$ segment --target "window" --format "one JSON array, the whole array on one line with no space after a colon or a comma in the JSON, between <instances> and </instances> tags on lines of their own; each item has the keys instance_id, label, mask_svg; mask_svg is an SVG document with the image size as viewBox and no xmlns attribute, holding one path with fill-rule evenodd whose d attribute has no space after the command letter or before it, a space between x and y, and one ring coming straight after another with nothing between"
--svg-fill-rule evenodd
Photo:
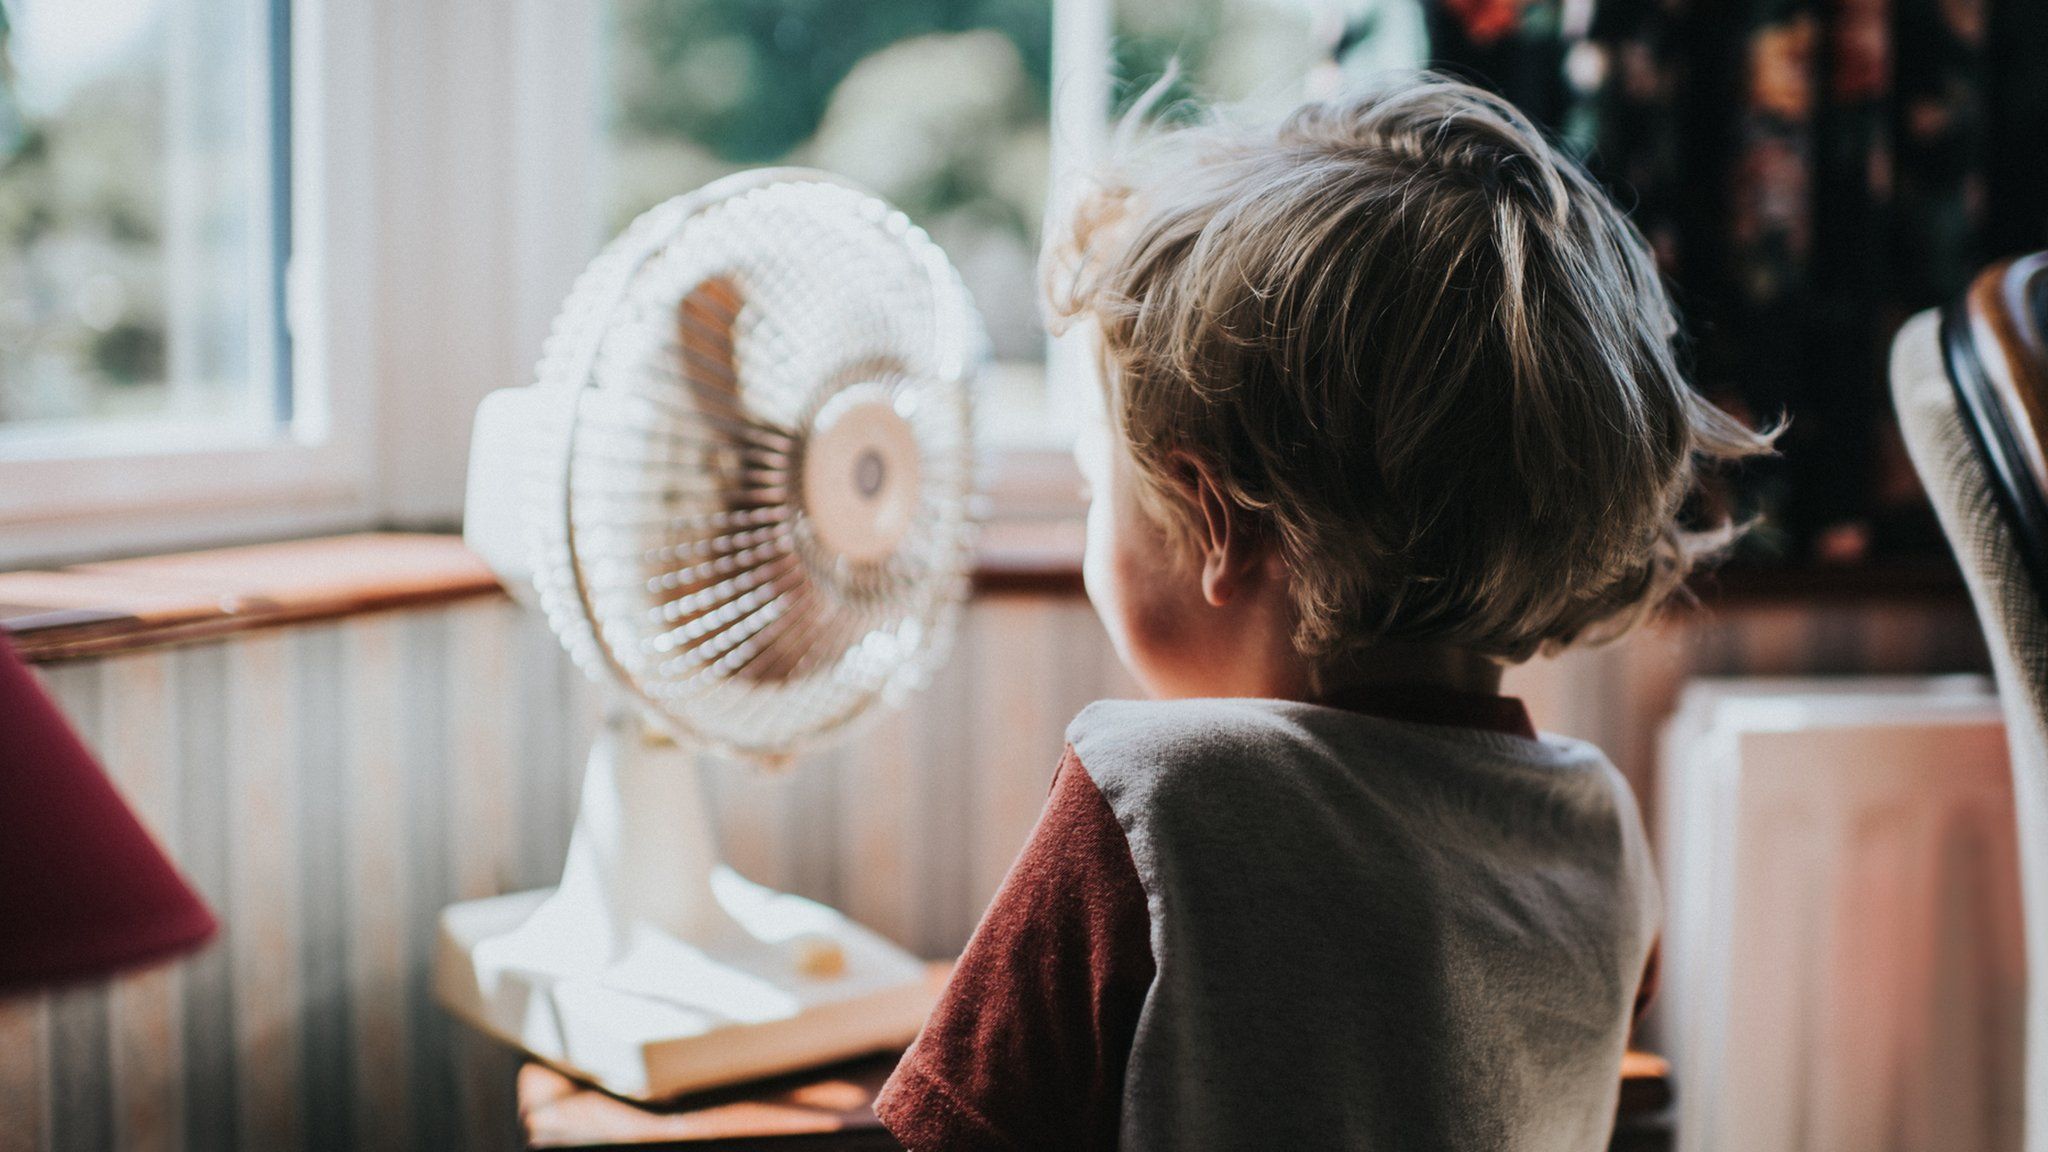
<instances>
[{"instance_id":1,"label":"window","mask_svg":"<svg viewBox=\"0 0 2048 1152\"><path fill-rule=\"evenodd\" d=\"M0 566L387 524L447 529L460 517L469 418L484 392L525 382L562 295L599 240L641 209L734 169L773 163L813 164L849 174L906 208L950 252L984 310L996 356L977 396L998 505L1071 513L1073 485L1062 439L1088 373L1065 369L1075 349L1046 344L1034 267L1048 204L1101 149L1113 107L1171 55L1187 64L1189 93L1230 97L1271 89L1285 99L1331 35L1319 8L1259 0L1036 0L607 0L606 4L422 5L413 0L0 0ZM1414 0L1355 0L1344 12L1379 12Z\"/></svg>"},{"instance_id":2,"label":"window","mask_svg":"<svg viewBox=\"0 0 2048 1152\"><path fill-rule=\"evenodd\" d=\"M1049 175L1052 9L1049 0L909 0L854 4L820 0L614 0L607 43L611 177L605 200L612 231L652 204L744 167L797 163L843 174L889 199L925 227L955 262L984 316L995 364L984 375L985 414L1034 401L1040 390L1046 337L1037 312L1035 264ZM1029 428L1027 420L984 420L983 427Z\"/></svg>"},{"instance_id":3,"label":"window","mask_svg":"<svg viewBox=\"0 0 2048 1152\"><path fill-rule=\"evenodd\" d=\"M1226 103L1273 115L1338 87L1345 80L1388 67L1418 67L1427 54L1422 10L1418 0L1362 0L1346 3L1303 3L1299 0L1118 0L1114 5L1114 38L1111 46L1112 112L1121 115L1140 94L1165 75L1170 62L1178 67L1178 79L1169 87L1167 116L1179 115L1206 105Z\"/></svg>"},{"instance_id":4,"label":"window","mask_svg":"<svg viewBox=\"0 0 2048 1152\"><path fill-rule=\"evenodd\" d=\"M284 6L271 0L27 0L8 5L3 21L7 86L0 112L0 456L264 438L292 417L292 395L281 287L289 241L284 59L271 46L282 39Z\"/></svg>"},{"instance_id":5,"label":"window","mask_svg":"<svg viewBox=\"0 0 2048 1152\"><path fill-rule=\"evenodd\" d=\"M363 526L375 517L376 330L376 58L369 5L311 0L5 0L0 3L0 564L53 562Z\"/></svg>"}]
</instances>

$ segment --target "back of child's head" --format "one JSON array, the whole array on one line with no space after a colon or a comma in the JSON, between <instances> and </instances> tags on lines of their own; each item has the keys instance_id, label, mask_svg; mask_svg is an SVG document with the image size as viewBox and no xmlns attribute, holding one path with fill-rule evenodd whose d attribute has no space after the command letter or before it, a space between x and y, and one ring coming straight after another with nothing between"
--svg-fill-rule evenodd
<instances>
[{"instance_id":1,"label":"back of child's head","mask_svg":"<svg viewBox=\"0 0 2048 1152\"><path fill-rule=\"evenodd\" d=\"M1728 533L1686 531L1679 519L1700 459L1756 455L1769 444L1690 390L1673 356L1674 313L1642 237L1597 185L1506 101L1469 86L1422 74L1300 109L1278 127L1251 131L1215 123L1158 132L1123 146L1048 259L1055 313L1100 324L1111 419L1132 457L1142 499L1179 539L1192 538L1181 472L1197 461L1232 501L1255 515L1289 571L1301 653L1322 668L1385 640L1449 644L1506 660L1625 631L1677 588L1696 559Z\"/></svg>"}]
</instances>

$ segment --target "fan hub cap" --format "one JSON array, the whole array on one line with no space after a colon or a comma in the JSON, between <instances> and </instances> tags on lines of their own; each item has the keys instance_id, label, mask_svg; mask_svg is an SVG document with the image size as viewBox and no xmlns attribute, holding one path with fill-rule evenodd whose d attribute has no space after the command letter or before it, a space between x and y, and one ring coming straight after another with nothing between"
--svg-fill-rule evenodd
<instances>
[{"instance_id":1,"label":"fan hub cap","mask_svg":"<svg viewBox=\"0 0 2048 1152\"><path fill-rule=\"evenodd\" d=\"M872 563L886 558L896 550L912 522L919 500L921 471L916 434L889 391L878 385L856 385L837 394L821 408L806 443L802 485L804 507L820 543L832 552L855 562Z\"/></svg>"}]
</instances>

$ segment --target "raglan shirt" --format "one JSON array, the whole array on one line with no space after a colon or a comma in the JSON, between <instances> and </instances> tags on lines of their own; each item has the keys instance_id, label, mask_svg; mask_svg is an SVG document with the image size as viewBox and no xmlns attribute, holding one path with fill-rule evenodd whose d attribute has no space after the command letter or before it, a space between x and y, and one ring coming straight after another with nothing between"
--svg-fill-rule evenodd
<instances>
[{"instance_id":1,"label":"raglan shirt","mask_svg":"<svg viewBox=\"0 0 2048 1152\"><path fill-rule=\"evenodd\" d=\"M1096 703L1075 719L1041 819L970 941L939 1004L875 1104L882 1122L910 1152L974 1149L1590 1149L1604 1146L1613 1122L1622 1056L1659 916L1646 842L1629 787L1590 744L1535 733L1520 703L1508 697L1383 690L1337 707L1253 699Z\"/></svg>"}]
</instances>

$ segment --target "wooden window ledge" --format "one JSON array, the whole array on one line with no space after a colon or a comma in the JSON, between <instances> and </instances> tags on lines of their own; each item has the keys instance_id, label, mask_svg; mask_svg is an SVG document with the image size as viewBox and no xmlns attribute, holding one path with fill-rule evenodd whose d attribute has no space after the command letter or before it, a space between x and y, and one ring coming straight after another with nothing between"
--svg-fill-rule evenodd
<instances>
[{"instance_id":1,"label":"wooden window ledge","mask_svg":"<svg viewBox=\"0 0 2048 1152\"><path fill-rule=\"evenodd\" d=\"M30 662L72 660L207 640L250 629L341 618L361 613L418 607L502 593L494 574L453 535L366 533L0 574L0 632ZM989 526L984 532L973 583L977 593L1080 594L1081 529L1078 523L1047 521Z\"/></svg>"},{"instance_id":2,"label":"wooden window ledge","mask_svg":"<svg viewBox=\"0 0 2048 1152\"><path fill-rule=\"evenodd\" d=\"M239 631L501 594L500 585L486 566L451 535L368 533L0 574L0 630L31 663L97 657L161 646L209 640Z\"/></svg>"},{"instance_id":3,"label":"wooden window ledge","mask_svg":"<svg viewBox=\"0 0 2048 1152\"><path fill-rule=\"evenodd\" d=\"M488 569L452 534L368 533L0 574L0 630L31 663L78 659L218 638L235 632L501 594L500 586ZM1850 604L1891 601L1949 603L1967 609L1967 601L1951 563L1829 571L1730 568L1694 583L1707 607L1724 610L1777 603ZM1081 596L1082 524L1072 519L1003 521L983 526L973 578L974 594Z\"/></svg>"}]
</instances>

